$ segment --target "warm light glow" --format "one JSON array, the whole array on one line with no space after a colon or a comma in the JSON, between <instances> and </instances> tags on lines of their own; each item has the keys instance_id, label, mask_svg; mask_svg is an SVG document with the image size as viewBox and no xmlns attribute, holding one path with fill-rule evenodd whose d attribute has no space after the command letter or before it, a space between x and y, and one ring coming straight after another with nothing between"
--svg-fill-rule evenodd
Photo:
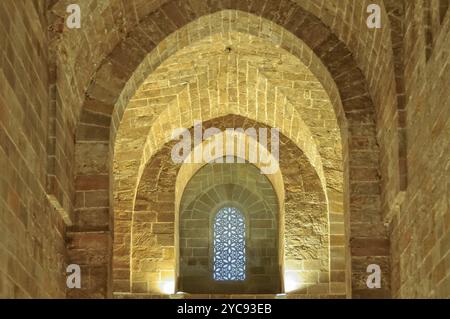
<instances>
[{"instance_id":1,"label":"warm light glow","mask_svg":"<svg viewBox=\"0 0 450 319\"><path fill-rule=\"evenodd\" d=\"M287 293L292 292L298 290L302 288L302 283L303 281L299 272L287 271L286 270L284 279L285 291Z\"/></svg>"},{"instance_id":2,"label":"warm light glow","mask_svg":"<svg viewBox=\"0 0 450 319\"><path fill-rule=\"evenodd\" d=\"M175 284L173 280L167 280L169 281L162 282L161 289L162 293L169 295L174 294L175 290Z\"/></svg>"}]
</instances>

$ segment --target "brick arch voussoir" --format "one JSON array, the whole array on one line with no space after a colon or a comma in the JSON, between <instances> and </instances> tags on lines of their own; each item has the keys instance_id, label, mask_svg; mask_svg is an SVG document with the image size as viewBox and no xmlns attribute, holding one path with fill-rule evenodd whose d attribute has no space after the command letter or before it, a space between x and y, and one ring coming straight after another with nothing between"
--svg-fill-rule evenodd
<instances>
[{"instance_id":1,"label":"brick arch voussoir","mask_svg":"<svg viewBox=\"0 0 450 319\"><path fill-rule=\"evenodd\" d=\"M171 159L171 150L176 141L166 143L151 159L147 164L139 184L136 196L134 218L124 222L124 226L137 220L145 223L147 216L155 216L157 221L174 222L176 213L174 205L175 197L175 181L182 164L174 164ZM318 194L313 196L319 203L318 210L321 202L325 205L326 201L325 191L315 170L309 163L298 146L281 134L281 147L280 154L286 154L280 158L280 169L286 181L288 204L298 200L298 193ZM233 115L223 117L210 120L204 123L204 128L215 127L222 129L230 127L240 127L244 129L250 127L267 126L244 117ZM128 287L132 291L132 285L130 280L132 271L130 263L123 269L124 263L116 262L123 267L113 267L114 277L114 288L126 292L122 287ZM132 249L132 243L117 242L113 244L121 249L114 249L122 254L130 256ZM119 221L116 232L127 231ZM117 237L132 239L128 236L119 233ZM115 256L116 257L121 260L123 256ZM163 200L159 201L160 193ZM302 181L299 176L305 176ZM296 182L300 185L295 186Z\"/></svg>"},{"instance_id":2,"label":"brick arch voussoir","mask_svg":"<svg viewBox=\"0 0 450 319\"><path fill-rule=\"evenodd\" d=\"M181 19L184 23L169 22L175 17L186 16L180 3L169 2L148 16L136 29L131 31L123 42L117 46L101 66L91 84L86 101L89 105L83 111L83 118L92 119L87 123L81 123L78 135L79 140L90 140L99 139L103 142L111 138L107 131L108 116L111 111L111 106L115 103L127 80L131 78L138 65L148 53L141 45L142 41L148 44L147 49L151 51L156 48L156 44L173 32L199 16L189 15L189 19ZM344 100L344 106L347 112L361 111L368 112L372 115L373 104L365 88L361 71L356 67L349 51L343 43L338 40L318 18L300 8L295 7L291 14L281 21L278 15L272 16L267 10L257 9L252 0L248 6L239 6L240 9L247 8L247 12L261 16L279 24L295 34L314 50L317 55L321 57L335 78L340 93ZM212 6L208 14L232 7L233 6L223 5ZM162 26L157 27L154 19L164 21ZM146 32L143 27L150 28ZM352 72L346 72L349 68ZM102 112L108 112L105 116ZM164 53L169 55L170 51ZM314 26L310 28L306 26Z\"/></svg>"},{"instance_id":3,"label":"brick arch voussoir","mask_svg":"<svg viewBox=\"0 0 450 319\"><path fill-rule=\"evenodd\" d=\"M363 73L357 66L350 50L320 19L296 4L289 1L279 5L269 1L266 7L263 1L253 0L243 4L238 1L225 2L221 1L211 1L207 3L205 10L189 9L189 3L172 0L166 3L143 19L135 28L130 31L125 39L118 44L104 60L93 77L87 92L86 104L96 100L98 107L91 107L90 111L99 112L101 108L115 104L126 84L148 53L157 48L158 44L174 32L203 15L212 14L222 10L232 9L246 12L268 20L284 28L299 38L320 58L331 74L341 95L345 112L355 111L355 103L345 103L346 101L362 96L370 97L369 93ZM373 103L366 103L367 109L374 108ZM164 51L165 56L174 52ZM364 102L370 102L369 98Z\"/></svg>"},{"instance_id":4,"label":"brick arch voussoir","mask_svg":"<svg viewBox=\"0 0 450 319\"><path fill-rule=\"evenodd\" d=\"M187 207L192 203L198 200L201 200L201 198L204 194L214 190L214 188L220 185L229 184L233 184L234 186L233 191L227 199L237 201L236 195L240 192L245 192L252 193L252 200L255 202L262 202L265 206L275 207L277 212L279 204L276 197L266 197L261 193L256 190L250 190L250 186L245 184L238 184L238 181L222 182L215 182L209 183L202 187L201 192L197 196L193 197L188 197L186 193L188 190L193 191L199 190L195 188L191 185L191 182L199 171L200 173L204 167L203 167L194 174L188 183L185 188L181 200L182 205L179 207L180 213ZM260 185L264 187L269 187L275 196L274 187L268 179L263 180L265 181L260 182ZM248 174L248 170L244 173ZM247 163L248 166L252 164Z\"/></svg>"},{"instance_id":5,"label":"brick arch voussoir","mask_svg":"<svg viewBox=\"0 0 450 319\"><path fill-rule=\"evenodd\" d=\"M162 203L158 203L153 199L158 198L154 191L159 188L160 180L165 180L168 176L172 181L172 188L170 192L164 192L164 197L170 207L170 220L174 222L176 213L172 205L175 194L174 180L177 174L167 166L180 168L182 164L175 164L170 162L170 147L164 147L161 151L152 158L143 174L138 192L135 209L143 211L136 211L135 214L140 215L160 211L154 207L161 207ZM284 141L283 145L286 145L286 156L281 159L280 168L288 183L287 202L290 208L290 216L294 218L292 207L296 201L299 201L299 205L306 205L311 209L317 210L317 215L325 206L325 193L314 198L319 201L317 206L313 206L308 201L312 199L307 195L304 199L306 202L302 204L302 197L298 197L304 192L310 194L323 192L320 187L320 182L317 175L316 177L318 189L310 189L311 185L310 181L313 177L315 171L312 167L308 168L293 164L301 155L301 150L294 144L288 141ZM212 191L218 186L213 183L204 191ZM299 176L306 176L306 185L303 185ZM199 195L189 202L197 202L201 195ZM254 199L264 200L261 194ZM290 271L299 271L301 270L290 267ZM331 271L338 272L342 270L331 268ZM190 182L183 191L184 193L190 186ZM121 268L119 274L123 276L124 272ZM222 198L219 191L218 200ZM187 207L188 211L190 207L188 203ZM168 214L168 211L160 215ZM163 205L165 211L167 206ZM237 121L232 121L238 125ZM290 255L290 259L295 258ZM175 264L175 259L171 261ZM196 177L195 173L192 179ZM220 184L226 183L221 181ZM298 182L298 186L294 185ZM132 249L131 245L129 253ZM167 197L168 193L171 196ZM345 291L340 293L345 294ZM328 220L326 218L321 220Z\"/></svg>"},{"instance_id":6,"label":"brick arch voussoir","mask_svg":"<svg viewBox=\"0 0 450 319\"><path fill-rule=\"evenodd\" d=\"M288 178L284 182L284 186L298 180L298 173L292 173L292 164L294 163L300 168L304 170L305 180L309 183L306 187L314 188L322 193L320 200L326 203L326 189L322 183L316 169L312 167L308 159L301 149L292 141L282 133L279 133L280 139L280 167L283 163L287 173L283 175L283 179ZM165 184L160 184L161 177L165 174L170 173L172 177L178 176L178 171L182 164L174 164L171 158L171 152L172 148L178 141L169 141L159 151L154 154L146 164L139 182L135 196L135 201L134 208L136 209L140 207L139 201L143 199L140 194L145 190L151 189L155 191L161 186L172 185L170 181ZM227 115L205 121L202 125L204 130L213 127L223 131L230 127L235 128L241 128L245 130L249 128L271 128L267 125L240 115ZM159 184L149 184L149 174L153 174L152 180L158 181ZM193 135L193 129L191 126L190 130ZM270 150L270 143L268 148Z\"/></svg>"},{"instance_id":7,"label":"brick arch voussoir","mask_svg":"<svg viewBox=\"0 0 450 319\"><path fill-rule=\"evenodd\" d=\"M126 39L116 47L100 66L91 82L82 115L87 123L80 122L80 126L77 131L77 141L89 141L99 135L101 142L106 142L110 137L106 132L111 122L106 111L105 116L97 116L106 110L110 110L119 97L125 84L132 76L133 72L149 51L155 48L157 44L171 33L202 15L209 14L225 9L235 9L249 12L270 20L282 26L304 41L322 61L331 74L336 84L341 97L345 113L359 112L374 117L375 109L362 72L358 67L346 45L341 42L320 19L291 2L282 11L290 14L275 14L265 6L265 2L261 1L208 1L204 9L195 14L196 10L185 8L185 2L177 1L169 1L156 11L152 13L135 29L131 30ZM350 157L364 150L368 150L374 153L374 157L379 157L377 143L360 143L358 151L350 150ZM362 195L379 196L379 187L371 185ZM361 137L356 134L350 134L350 145L360 142L353 139ZM361 192L359 185L351 190L352 194ZM371 243L367 241L361 246L365 247ZM152 33L147 33L145 29L152 30ZM110 120L109 125L105 124L105 120ZM142 45L143 39L147 40L146 44ZM110 74L116 74L114 78L110 78ZM279 5L281 9L286 1ZM365 236L359 236L362 242ZM378 176L375 184L380 182ZM376 136L374 131L371 137ZM378 161L374 166L379 166Z\"/></svg>"}]
</instances>

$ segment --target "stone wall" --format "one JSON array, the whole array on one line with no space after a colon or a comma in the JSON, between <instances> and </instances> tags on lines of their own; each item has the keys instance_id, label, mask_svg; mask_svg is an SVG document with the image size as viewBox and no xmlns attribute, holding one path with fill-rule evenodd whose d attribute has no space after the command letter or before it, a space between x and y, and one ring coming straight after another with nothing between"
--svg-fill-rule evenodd
<instances>
[{"instance_id":1,"label":"stone wall","mask_svg":"<svg viewBox=\"0 0 450 319\"><path fill-rule=\"evenodd\" d=\"M64 276L66 263L76 263L82 266L82 290L69 290L67 297L111 297L113 291L128 292L141 287L132 285L130 252L132 240L130 231L133 220L161 224L156 237L162 244L167 277L173 276L175 238L166 229L174 226L176 193L156 195L155 203L164 207L154 215L148 214L138 195L140 183L156 172L144 173L148 166L158 160L159 149L152 149L152 141L161 140L160 132L166 130L179 101L193 97L211 71L197 62L198 79L185 85L183 75L192 71L194 64L176 67L178 74L167 77L176 60L198 58L195 43L200 42L205 53L211 44L230 39L225 48L216 45L218 56L212 70L224 70L225 77L213 77L205 87L228 83L227 76L235 77L237 85L227 85L226 103L216 104L221 107L246 97L246 90L255 91L260 99L281 107L275 108L286 117L286 111L297 108L305 126L298 121L294 129L306 134L284 147L301 159L287 158L282 166L287 177L286 216L300 223L309 222L314 210L308 202L315 196L317 207L323 214L328 208L330 265L325 269L321 263L289 263L296 273L310 268L317 272L317 293L324 296L350 294L354 297L450 297L450 217L449 208L450 100L448 96L450 25L449 0L375 0L355 1L333 0L187 0L81 1L82 28L70 30L63 25L69 0L2 0L0 4L0 215L0 297L64 297L66 293ZM145 124L149 113L140 113L138 100L128 103L151 74L156 69L161 81L175 79L181 87L153 92L156 99L147 105L165 104L156 129ZM383 289L370 291L365 286L366 268L369 263L378 263L383 269ZM229 59L231 74L223 69L223 56L234 56L233 46L240 40L250 53L245 73L236 66L242 59ZM373 1L382 7L382 29L369 30L366 26L366 6ZM210 101L204 97L212 91L205 90L184 106L186 112L205 110ZM179 166L158 166L166 175L156 183L175 182ZM290 64L285 71L274 60L287 61L285 51L303 63ZM113 168L116 134L123 147L115 157L126 169ZM239 108L240 115L260 120L255 109ZM135 133L142 133L142 148L133 149ZM250 74L253 84L249 86L238 74ZM115 241L114 254L121 256L113 262L113 235ZM113 266L118 279L112 286ZM209 114L209 119L229 113ZM251 57L255 52L265 63ZM119 175L128 168L135 173ZM307 179L295 178L302 171ZM305 220L300 211L310 212ZM120 132L130 128L129 136ZM288 69L304 70L295 74ZM312 107L298 108L298 103ZM323 233L317 240L325 242Z\"/></svg>"},{"instance_id":2,"label":"stone wall","mask_svg":"<svg viewBox=\"0 0 450 319\"><path fill-rule=\"evenodd\" d=\"M138 160L142 153L148 158L164 142L167 134L179 125L189 127L192 123L191 109L195 110L195 118L206 120L211 117L230 112L245 115L250 119L255 118L284 128L296 140L302 139L302 148L315 161L319 162L314 154L316 146L323 159L330 207L332 253L336 258L332 265L333 293L345 293L345 241L343 191L340 134L333 108L338 109L338 105L333 104L318 80L305 66L286 51L273 49L266 41L245 34L224 32L215 34L191 45L166 61L147 78L126 107L116 140L114 173L115 177L115 204L116 212L115 229L114 280L122 291L128 285L130 274L123 269L130 267L125 252L130 244L128 228L132 221L131 209L126 207L133 203L133 189L130 187L141 169L139 165L146 163L147 169L166 174L173 171L164 167L169 159L156 158ZM295 173L299 168L292 163L292 167L286 169L287 184L293 194L289 199L292 203L288 212L291 221L306 213L303 221L312 224L310 212L315 210L326 211L326 201L321 193L323 189L310 172L301 178ZM323 260L303 263L294 259L289 261L290 276L294 282L303 280L300 272L316 271L322 267L321 286L317 286L319 275L307 275L303 287L314 283L315 291L325 293L330 292L329 281L328 252L324 251L315 255L318 251L313 248L313 255L322 256ZM166 198L167 187L152 182L154 197L149 202L158 203L157 192L164 193ZM257 101L265 101L264 107L269 115L267 120L256 113ZM226 119L222 118L219 127L238 127L238 122L231 117ZM298 151L298 146L285 147L281 152L286 159ZM208 23L211 18L204 18L190 26L193 34L202 28L203 22ZM295 114L291 125L278 116L272 117L272 113ZM238 100L230 102L225 93L228 86L231 92L239 92ZM316 240L325 246L327 231L320 226L321 233ZM308 246L305 240L296 242L294 251ZM175 33L167 41L172 45L174 40L182 42ZM227 12L220 17L227 21L235 13ZM149 176L141 176L140 184L147 180ZM170 150L167 143L161 148L165 151ZM147 63L143 63L142 72L146 72ZM371 180L378 178L369 171ZM320 172L322 165L318 162L316 166ZM231 46L233 51L227 52L226 47ZM237 20L246 21L245 15ZM321 224L324 219L316 215ZM302 132L298 135L294 132L298 129ZM299 208L299 202L303 202L303 208ZM304 49L300 43L299 52ZM167 274L172 269L166 267ZM154 178L162 176L155 173ZM146 285L140 282L141 288Z\"/></svg>"},{"instance_id":3,"label":"stone wall","mask_svg":"<svg viewBox=\"0 0 450 319\"><path fill-rule=\"evenodd\" d=\"M406 15L405 19L406 29L404 48L406 96L406 117L408 188L399 200L391 225L392 269L393 296L407 298L419 297L436 298L448 298L450 294L450 162L450 97L448 91L450 80L450 15L448 11L437 11L447 6L438 7L438 1L427 2L433 6L426 8L427 1L406 1Z\"/></svg>"},{"instance_id":4,"label":"stone wall","mask_svg":"<svg viewBox=\"0 0 450 319\"><path fill-rule=\"evenodd\" d=\"M137 296L144 293L161 293L165 281L175 283L174 273L176 262L173 252L178 243L177 235L174 236L174 222L178 205L173 205L176 192L184 193L184 187L178 190L178 180L180 164L174 164L170 158L173 141L159 151L148 164L141 179L132 220L127 222L119 220L116 234L122 238L131 238L127 245L116 245L115 254L114 282L117 293L127 292ZM337 250L333 253L338 262L329 264L326 208L325 197L321 184L314 170L297 147L285 137L281 136L281 143L284 156L281 158L279 174L285 179L285 183L276 180L272 182L282 203L286 202L286 217L288 221L280 236L285 242L285 272L290 281L289 289L305 295L345 294L345 274L341 265L346 257ZM204 130L211 126L223 130L233 122L233 127L257 127L261 125L237 116L226 116L204 123ZM187 191L187 198L196 198L195 191ZM213 183L217 182L210 175L208 182ZM286 200L282 195L286 186ZM188 175L187 180L192 180ZM207 186L203 181L202 186ZM148 278L152 278L149 283Z\"/></svg>"},{"instance_id":5,"label":"stone wall","mask_svg":"<svg viewBox=\"0 0 450 319\"><path fill-rule=\"evenodd\" d=\"M345 137L344 146L351 145L349 150L345 146L345 154L349 151L346 173L352 175L347 194L353 198L350 208L355 212L351 214L353 235L355 274L358 284L354 287L361 290L359 296L368 296L363 279L364 268L371 256L375 255L387 274L389 270L388 263L389 247L381 217L379 196L381 196L380 177L377 170L379 153L376 138L375 112L362 74L355 65L347 48L323 25L321 30L323 43L317 43L310 34L305 34L297 24L288 24L289 29L314 47L314 51L303 45L301 41L269 20L261 20L256 16L229 10L206 16L198 26L195 22L170 35L162 41L158 33L153 33L154 20L163 19L164 31L174 31L173 26L164 19L165 14L158 11L148 17L144 31L160 45L154 51L151 44L143 50L135 46L141 33L131 34L125 45L110 56L112 60L101 67L93 84L86 112L99 113L113 109L110 137L113 143L117 131L132 124L131 130L124 130L132 135L123 137L124 143L116 145L116 151L125 146L116 156L118 170L115 170L115 203L116 213L125 223L129 223L133 208L133 190L146 163L162 142L166 133L178 122L185 126L190 122L189 112L176 113L178 100L187 100L189 95L197 97L197 83L188 84L197 79L192 74L196 69L191 68L180 73L178 90L169 90L153 101L155 105L166 105L167 109L153 126L148 136L143 123L148 124L155 114L148 114L144 104L129 108L128 102L145 79L146 75L155 69L162 71L161 62L168 60L180 48L185 48L191 41L205 36L203 32L216 34L230 24L239 30L259 36L287 50L303 60L325 84L341 125L341 134ZM331 215L334 226L330 229L340 235L331 237L342 242L335 247L335 255L343 254L349 239L344 240L344 208L334 204L337 213ZM200 102L205 111L210 108L207 98L199 99L195 98L190 101L196 113L195 103ZM297 7L297 17L299 21L316 20ZM260 96L262 101L267 93L269 99L275 96L264 89L265 81L261 81ZM348 117L351 136L346 135L346 124L343 118L342 104ZM340 203L342 194L337 191L329 197ZM88 126L97 128L104 126L103 121L94 121ZM342 271L344 258L340 258L334 265ZM142 141L134 138L139 135L145 142L144 147L133 148ZM138 118L129 117L125 112L134 109ZM212 24L211 29L202 27L210 20L220 22ZM126 68L119 72L120 61L127 61ZM177 7L171 8L171 19L176 17ZM183 121L175 120L170 114L179 114ZM305 143L304 150L310 152L311 143ZM254 99L248 99L252 104L252 112L245 111L253 116ZM148 54L138 67L138 62L144 54ZM194 25L193 36L188 35ZM231 86L232 92L236 92L236 87ZM163 119L171 119L170 125ZM127 243L117 242L123 247ZM383 294L388 295L387 286ZM294 125L296 131L301 125ZM228 105L233 105L233 97ZM375 242L377 247L369 247ZM302 129L302 135L308 130ZM182 26L190 20L183 21ZM142 108L142 113L136 108ZM120 130L116 136L121 136ZM321 165L315 165L320 170ZM119 172L125 170L125 175ZM342 96L341 102L338 91Z\"/></svg>"},{"instance_id":6,"label":"stone wall","mask_svg":"<svg viewBox=\"0 0 450 319\"><path fill-rule=\"evenodd\" d=\"M207 165L200 169L190 181L185 189L180 208L179 224L180 228L178 278L180 291L192 293L281 293L282 279L281 275L282 259L278 259L280 254L279 243L279 214L278 199L269 181L257 168L250 164L217 164ZM225 207L236 207L244 215L245 237L246 279L241 282L225 283L213 280L213 248L214 219L219 209Z\"/></svg>"},{"instance_id":7,"label":"stone wall","mask_svg":"<svg viewBox=\"0 0 450 319\"><path fill-rule=\"evenodd\" d=\"M49 129L49 85L50 81L48 63L47 13L44 1L0 1L0 8L0 208L0 298L65 298L65 268L66 260L65 237L65 225L59 213L61 208L53 205L54 201L49 199L46 192L48 147L47 140Z\"/></svg>"}]
</instances>

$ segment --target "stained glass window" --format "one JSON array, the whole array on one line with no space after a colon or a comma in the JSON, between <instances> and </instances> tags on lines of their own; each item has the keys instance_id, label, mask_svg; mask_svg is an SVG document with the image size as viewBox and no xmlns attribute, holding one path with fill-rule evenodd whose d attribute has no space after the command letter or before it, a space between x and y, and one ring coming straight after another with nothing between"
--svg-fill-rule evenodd
<instances>
[{"instance_id":1,"label":"stained glass window","mask_svg":"<svg viewBox=\"0 0 450 319\"><path fill-rule=\"evenodd\" d=\"M243 214L235 208L229 207L225 207L218 211L214 221L214 279L218 281L241 281L245 280L246 257L245 254L245 223Z\"/></svg>"}]
</instances>

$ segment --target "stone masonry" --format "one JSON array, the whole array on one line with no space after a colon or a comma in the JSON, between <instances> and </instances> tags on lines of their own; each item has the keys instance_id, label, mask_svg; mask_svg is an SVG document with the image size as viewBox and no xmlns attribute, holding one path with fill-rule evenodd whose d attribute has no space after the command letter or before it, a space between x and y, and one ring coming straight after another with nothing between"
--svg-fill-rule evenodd
<instances>
[{"instance_id":1,"label":"stone masonry","mask_svg":"<svg viewBox=\"0 0 450 319\"><path fill-rule=\"evenodd\" d=\"M186 298L247 297L272 298L285 291L289 298L450 298L450 292L450 49L450 0L80 0L81 28L69 29L67 6L78 1L60 0L1 0L0 13L0 298L160 298L184 290ZM225 285L212 281L212 221L219 206L225 203L241 208L247 221L247 281ZM218 128L213 138L221 138L227 128L244 130L235 138L246 143L242 164L173 162L171 155L176 143L171 133L179 127L194 135L196 120L202 121L202 135L210 128ZM279 171L273 174L260 175L261 164L252 164L247 128L279 129ZM68 289L66 267L72 264L81 266L81 289ZM366 284L368 264L381 266L381 289L369 289ZM381 29L367 27L368 4L377 4L381 10ZM210 141L200 141L191 151L209 146Z\"/></svg>"}]
</instances>

